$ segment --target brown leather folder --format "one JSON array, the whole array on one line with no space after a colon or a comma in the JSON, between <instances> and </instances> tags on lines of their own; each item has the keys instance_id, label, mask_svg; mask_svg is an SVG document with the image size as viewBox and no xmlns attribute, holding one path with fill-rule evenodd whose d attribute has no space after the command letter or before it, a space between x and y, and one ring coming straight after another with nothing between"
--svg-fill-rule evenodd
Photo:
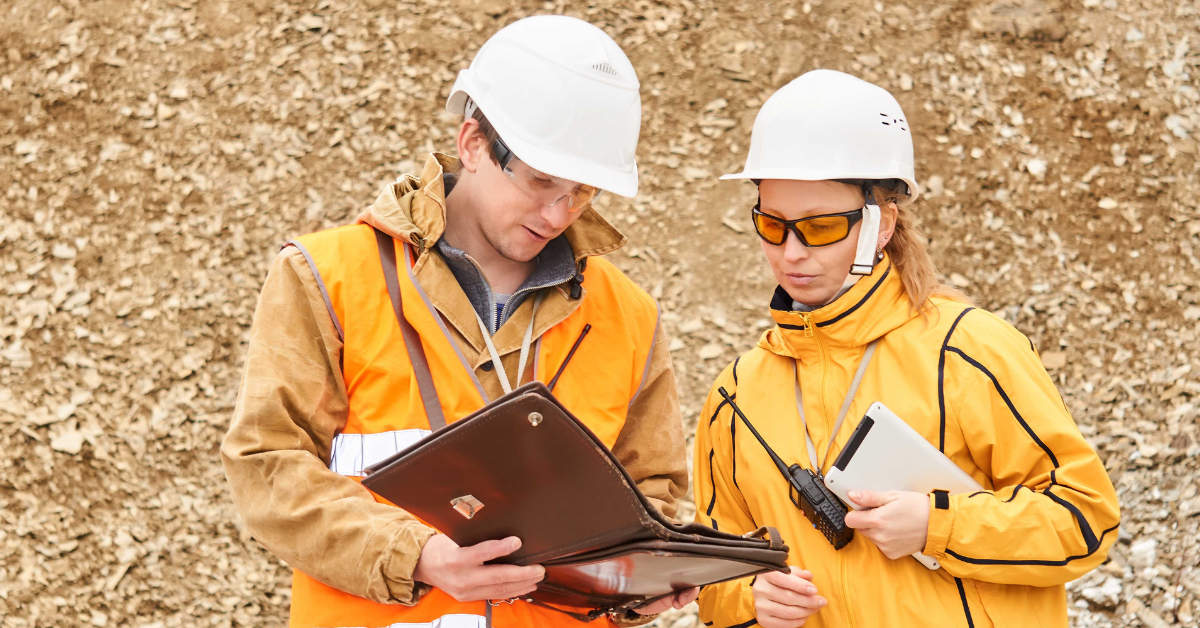
<instances>
[{"instance_id":1,"label":"brown leather folder","mask_svg":"<svg viewBox=\"0 0 1200 628\"><path fill-rule=\"evenodd\" d=\"M517 552L496 562L545 565L547 576L530 598L536 603L590 609L589 617L630 608L680 590L787 568L788 549L774 529L764 528L744 536L723 533L696 523L678 524L662 516L640 491L610 451L539 382L519 388L368 470L363 485L444 533L461 546L517 535L524 542Z\"/></svg>"}]
</instances>

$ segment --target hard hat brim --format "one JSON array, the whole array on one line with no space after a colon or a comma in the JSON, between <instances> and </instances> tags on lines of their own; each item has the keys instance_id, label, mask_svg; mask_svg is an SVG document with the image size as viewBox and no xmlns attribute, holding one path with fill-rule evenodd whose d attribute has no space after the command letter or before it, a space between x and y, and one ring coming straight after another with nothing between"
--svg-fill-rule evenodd
<instances>
[{"instance_id":1,"label":"hard hat brim","mask_svg":"<svg viewBox=\"0 0 1200 628\"><path fill-rule=\"evenodd\" d=\"M910 192L907 202L911 202L919 196L921 189L919 185L913 177L897 177L894 171L883 173L871 173L860 171L853 172L839 171L815 171L799 172L791 168L782 168L774 169L763 169L745 170L741 172L722 175L719 180L766 180L770 179L785 180L816 181L851 179L879 180L892 179L900 179L908 185Z\"/></svg>"},{"instance_id":2,"label":"hard hat brim","mask_svg":"<svg viewBox=\"0 0 1200 628\"><path fill-rule=\"evenodd\" d=\"M488 115L489 122L517 157L533 168L552 176L591 186L627 198L635 197L638 190L638 169L635 161L628 171L605 167L594 162L542 146L527 140L511 126L500 111ZM479 91L465 71L461 71L444 106L449 113L465 115L465 106L471 91Z\"/></svg>"},{"instance_id":3,"label":"hard hat brim","mask_svg":"<svg viewBox=\"0 0 1200 628\"><path fill-rule=\"evenodd\" d=\"M510 138L497 126L498 131L517 157L533 168L552 176L587 185L627 198L636 197L638 190L638 171L636 163L632 164L632 170L624 171L604 167L589 161L526 141L518 135Z\"/></svg>"}]
</instances>

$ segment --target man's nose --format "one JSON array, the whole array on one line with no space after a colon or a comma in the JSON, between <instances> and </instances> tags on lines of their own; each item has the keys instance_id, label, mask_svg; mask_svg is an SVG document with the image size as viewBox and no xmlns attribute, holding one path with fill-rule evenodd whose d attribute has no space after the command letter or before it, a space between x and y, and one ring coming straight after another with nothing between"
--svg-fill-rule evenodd
<instances>
[{"instance_id":1,"label":"man's nose","mask_svg":"<svg viewBox=\"0 0 1200 628\"><path fill-rule=\"evenodd\" d=\"M569 197L563 197L553 204L542 207L541 214L542 219L553 229L557 231L564 229L570 224L571 212L567 209L570 204Z\"/></svg>"}]
</instances>

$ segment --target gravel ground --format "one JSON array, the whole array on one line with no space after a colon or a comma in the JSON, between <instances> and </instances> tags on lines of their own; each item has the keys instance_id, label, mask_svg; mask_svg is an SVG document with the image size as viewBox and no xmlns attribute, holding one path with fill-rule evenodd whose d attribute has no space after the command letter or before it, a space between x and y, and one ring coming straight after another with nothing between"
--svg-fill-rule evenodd
<instances>
[{"instance_id":1,"label":"gravel ground","mask_svg":"<svg viewBox=\"0 0 1200 628\"><path fill-rule=\"evenodd\" d=\"M916 205L941 271L982 306L1000 313L1033 339L1082 429L1100 453L1120 493L1124 517L1119 541L1102 567L1069 586L1073 626L1196 625L1200 599L1197 405L1200 401L1200 216L1198 176L1200 7L1194 2L1088 0L885 4L856 1L723 3L710 0L583 2L160 0L0 0L0 597L0 626L283 626L289 599L289 571L245 533L230 502L217 453L232 408L257 291L278 246L296 234L345 223L399 172L413 172L424 150L450 150L457 118L439 113L454 77L493 31L525 15L563 11L604 27L625 48L643 80L642 193L633 201L606 195L602 210L632 237L613 260L662 301L689 429L717 370L750 345L765 326L771 282L745 215L753 200L750 187L714 179L741 166L756 109L780 84L818 66L852 72L896 92L915 131L918 175L930 192ZM697 626L694 606L658 620L671 628Z\"/></svg>"}]
</instances>

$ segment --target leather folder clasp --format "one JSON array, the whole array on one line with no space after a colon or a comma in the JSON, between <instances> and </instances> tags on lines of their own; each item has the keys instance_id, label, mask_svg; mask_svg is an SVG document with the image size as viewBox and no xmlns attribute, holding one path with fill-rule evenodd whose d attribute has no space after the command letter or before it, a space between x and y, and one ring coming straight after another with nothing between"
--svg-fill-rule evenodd
<instances>
[{"instance_id":1,"label":"leather folder clasp","mask_svg":"<svg viewBox=\"0 0 1200 628\"><path fill-rule=\"evenodd\" d=\"M483 503L472 495L468 494L454 499L450 502L453 508L461 514L464 518L471 519L480 510L484 507Z\"/></svg>"}]
</instances>

